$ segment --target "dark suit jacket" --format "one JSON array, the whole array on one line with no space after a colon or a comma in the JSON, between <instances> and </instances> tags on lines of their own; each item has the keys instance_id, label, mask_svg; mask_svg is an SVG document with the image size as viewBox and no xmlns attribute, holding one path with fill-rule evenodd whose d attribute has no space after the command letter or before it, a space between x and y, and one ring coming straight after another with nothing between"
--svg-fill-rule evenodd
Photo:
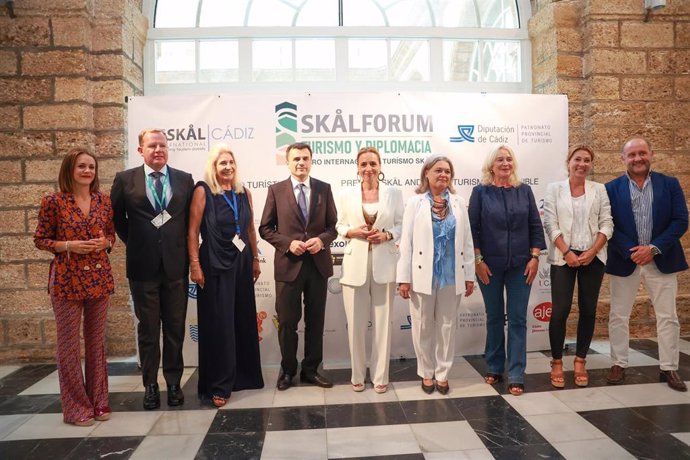
<instances>
[{"instance_id":1,"label":"dark suit jacket","mask_svg":"<svg viewBox=\"0 0 690 460\"><path fill-rule=\"evenodd\" d=\"M653 190L652 217L653 223L651 244L659 248L662 253L653 257L658 269L663 273L674 273L688 268L680 240L688 227L688 210L682 189L677 179L660 173L652 172L651 177ZM630 258L630 248L640 245L633 215L628 175L624 175L607 183L606 188L609 197L614 225L613 235L608 244L607 273L618 276L630 276L637 266Z\"/></svg>"},{"instance_id":2,"label":"dark suit jacket","mask_svg":"<svg viewBox=\"0 0 690 460\"><path fill-rule=\"evenodd\" d=\"M335 225L337 221L337 212L330 185L310 177L310 185L311 191L310 198L309 221L306 226L302 223L301 214L292 187L290 178L269 186L266 201L259 229L260 236L275 248L274 266L275 280L283 282L291 282L295 280L300 271L304 257L312 257L318 270L325 279L333 275L333 269L330 248L330 244L337 236ZM296 256L289 252L289 246L292 240L305 241L313 237L319 237L324 244L324 250L312 255Z\"/></svg>"},{"instance_id":3,"label":"dark suit jacket","mask_svg":"<svg viewBox=\"0 0 690 460\"><path fill-rule=\"evenodd\" d=\"M111 191L111 199L113 206L115 228L119 237L126 245L126 257L127 277L137 281L154 281L160 274L161 263L166 277L171 280L188 277L188 259L186 242L189 210L194 184L191 174L168 167L172 197L165 210L173 217L158 229L150 222L158 214L147 197L143 165L117 173Z\"/></svg>"}]
</instances>

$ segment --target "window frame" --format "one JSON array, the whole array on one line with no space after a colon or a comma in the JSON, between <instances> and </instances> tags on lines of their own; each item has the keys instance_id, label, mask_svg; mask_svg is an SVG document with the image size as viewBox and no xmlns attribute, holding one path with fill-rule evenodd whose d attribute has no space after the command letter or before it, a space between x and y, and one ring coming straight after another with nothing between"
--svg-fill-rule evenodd
<instances>
[{"instance_id":1,"label":"window frame","mask_svg":"<svg viewBox=\"0 0 690 460\"><path fill-rule=\"evenodd\" d=\"M354 92L363 91L440 91L465 92L532 93L531 46L526 25L532 11L529 0L517 0L519 27L515 29L495 28L396 27L361 26L329 27L291 27L285 26L263 27L149 28L144 49L144 95L229 93L247 91L265 92L292 91ZM335 40L336 77L334 81L310 81L260 82L252 81L252 39L273 39L326 38ZM239 48L239 81L217 83L155 84L155 41L160 40L195 40L197 67L199 58L199 40L237 39ZM371 38L402 40L429 40L430 79L426 81L348 81L348 40L352 39ZM443 67L443 40L510 40L520 42L520 82L507 82L445 81ZM143 13L150 18L154 17L156 0L143 0Z\"/></svg>"}]
</instances>

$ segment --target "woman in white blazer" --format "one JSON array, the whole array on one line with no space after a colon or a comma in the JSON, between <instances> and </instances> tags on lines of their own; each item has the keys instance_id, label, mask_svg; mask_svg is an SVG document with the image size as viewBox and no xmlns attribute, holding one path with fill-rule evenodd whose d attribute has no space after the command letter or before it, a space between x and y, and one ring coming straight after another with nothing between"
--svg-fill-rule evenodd
<instances>
[{"instance_id":1,"label":"woman in white blazer","mask_svg":"<svg viewBox=\"0 0 690 460\"><path fill-rule=\"evenodd\" d=\"M574 362L574 384L581 387L588 386L588 375L585 367L586 357L594 332L597 302L606 264L606 245L613 232L613 224L608 196L604 185L586 179L592 169L595 154L588 146L580 146L573 149L567 157L568 180L549 184L544 207L544 226L549 242L548 261L551 265L552 315L550 320L549 333L552 357L550 379L553 387L560 388L565 386L562 357L567 321L571 308L575 282L577 278L579 316L577 331L576 356Z\"/></svg>"},{"instance_id":2,"label":"woman in white blazer","mask_svg":"<svg viewBox=\"0 0 690 460\"><path fill-rule=\"evenodd\" d=\"M376 393L384 393L388 390L390 343L391 339L390 322L390 312L395 292L395 269L398 257L398 250L395 242L400 238L403 208L402 194L398 189L387 187L383 182L380 155L376 148L367 146L359 150L357 157L357 166L361 187L345 190L339 195L337 231L347 244L344 250L341 280L344 306L348 325L348 334L352 371L351 382L354 391L363 391L366 372L366 338L369 321L372 327L372 343L370 361L370 376Z\"/></svg>"},{"instance_id":3,"label":"woman in white blazer","mask_svg":"<svg viewBox=\"0 0 690 460\"><path fill-rule=\"evenodd\" d=\"M417 371L422 380L421 385L424 392L430 394L436 389L441 395L449 392L448 375L453 362L458 310L463 293L467 297L473 292L475 271L472 235L467 210L463 199L456 194L453 186L454 170L452 162L446 156L431 156L425 160L422 168L420 182L415 195L408 200L405 208L400 246L400 257L397 268L397 280L402 298L410 299L410 307L413 343L418 362Z\"/></svg>"}]
</instances>

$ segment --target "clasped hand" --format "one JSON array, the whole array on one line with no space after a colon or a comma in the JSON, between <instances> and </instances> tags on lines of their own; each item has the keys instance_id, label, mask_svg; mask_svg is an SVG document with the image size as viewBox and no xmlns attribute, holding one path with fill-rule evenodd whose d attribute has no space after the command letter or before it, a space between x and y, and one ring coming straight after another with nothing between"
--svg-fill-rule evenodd
<instances>
[{"instance_id":1,"label":"clasped hand","mask_svg":"<svg viewBox=\"0 0 690 460\"><path fill-rule=\"evenodd\" d=\"M98 252L108 248L109 244L102 231L101 230L99 238L94 238L87 240L77 240L69 241L69 251L78 254L87 254L93 252Z\"/></svg>"},{"instance_id":2,"label":"clasped hand","mask_svg":"<svg viewBox=\"0 0 690 460\"><path fill-rule=\"evenodd\" d=\"M350 229L348 232L348 236L351 238L356 238L361 239L373 244L380 244L387 241L388 237L386 233L382 232L377 229L373 228L370 230L367 225L362 225L362 226Z\"/></svg>"},{"instance_id":3,"label":"clasped hand","mask_svg":"<svg viewBox=\"0 0 690 460\"><path fill-rule=\"evenodd\" d=\"M323 248L323 244L318 237L313 237L304 242L299 240L294 240L290 243L289 250L292 253L297 256L300 256L307 252L311 254L316 254Z\"/></svg>"}]
</instances>

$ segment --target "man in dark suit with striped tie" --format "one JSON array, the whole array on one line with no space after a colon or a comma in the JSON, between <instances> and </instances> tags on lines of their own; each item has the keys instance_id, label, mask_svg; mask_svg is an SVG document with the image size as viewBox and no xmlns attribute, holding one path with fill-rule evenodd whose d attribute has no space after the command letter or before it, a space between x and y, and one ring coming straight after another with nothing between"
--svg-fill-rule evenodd
<instances>
[{"instance_id":1,"label":"man in dark suit with striped tie","mask_svg":"<svg viewBox=\"0 0 690 460\"><path fill-rule=\"evenodd\" d=\"M261 237L275 247L274 267L276 290L276 311L279 323L278 337L281 351L281 370L277 384L278 390L285 390L290 387L297 370L297 360L296 356L298 343L297 327L302 315L302 297L304 301L304 358L301 364L300 381L327 388L333 384L317 371L322 361L323 332L328 279L333 273L330 245L337 235L336 229L337 213L330 185L309 176L312 163L312 152L308 143L297 143L289 146L286 151L286 157L291 177L269 187L259 230Z\"/></svg>"},{"instance_id":2,"label":"man in dark suit with striped tie","mask_svg":"<svg viewBox=\"0 0 690 460\"><path fill-rule=\"evenodd\" d=\"M143 383L145 388L143 407L148 410L160 408L160 396L157 380L158 369L161 358L160 341L161 326L163 333L163 374L167 384L167 400L169 406L179 406L185 401L180 382L184 366L182 354L187 306L188 260L186 240L189 209L194 183L191 175L167 166L168 154L167 140L162 130L148 129L140 132L138 151L144 159L144 165L117 173L111 191L116 233L126 245L126 259L127 273L136 316L139 322L137 332Z\"/></svg>"}]
</instances>

